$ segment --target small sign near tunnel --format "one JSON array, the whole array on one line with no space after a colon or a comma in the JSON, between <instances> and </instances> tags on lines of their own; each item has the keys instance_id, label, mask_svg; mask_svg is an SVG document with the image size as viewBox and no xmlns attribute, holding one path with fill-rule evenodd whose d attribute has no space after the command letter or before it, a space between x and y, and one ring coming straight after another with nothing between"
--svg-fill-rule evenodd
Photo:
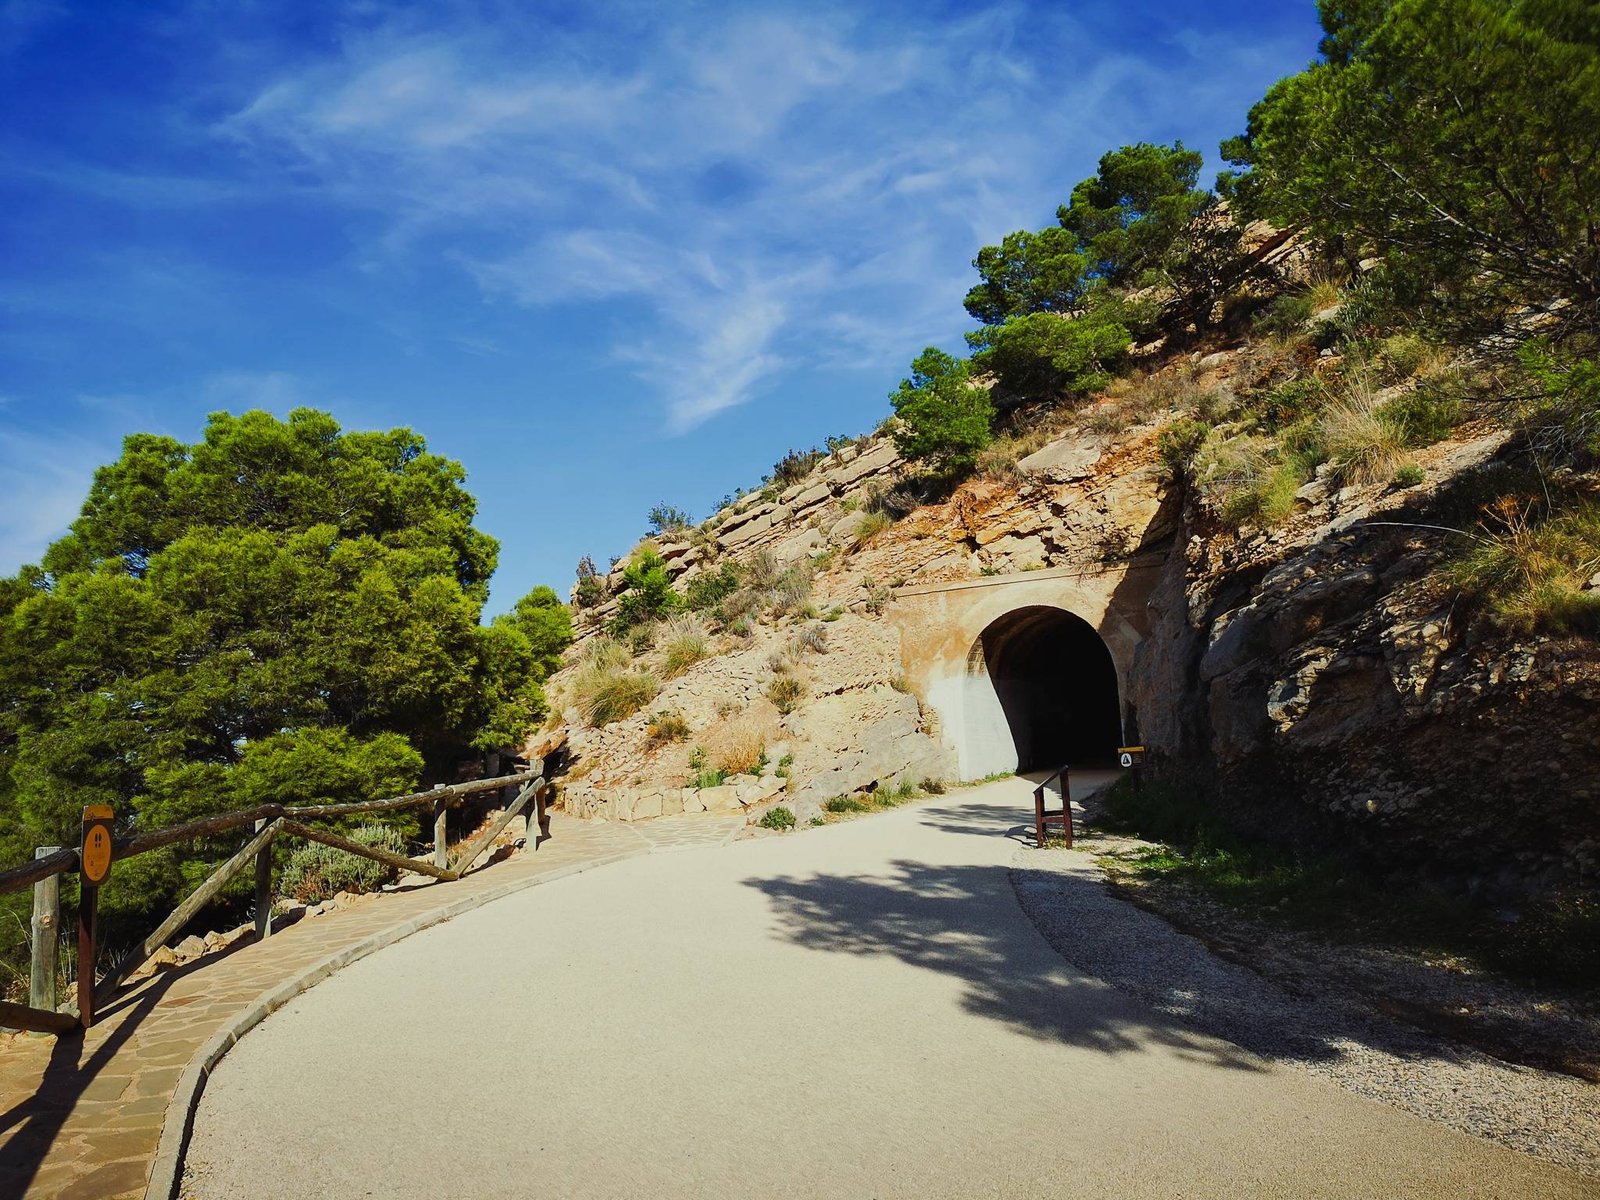
<instances>
[{"instance_id":1,"label":"small sign near tunnel","mask_svg":"<svg viewBox=\"0 0 1600 1200\"><path fill-rule=\"evenodd\" d=\"M1142 765L1144 757L1144 746L1125 746L1118 749L1120 767L1129 768Z\"/></svg>"}]
</instances>

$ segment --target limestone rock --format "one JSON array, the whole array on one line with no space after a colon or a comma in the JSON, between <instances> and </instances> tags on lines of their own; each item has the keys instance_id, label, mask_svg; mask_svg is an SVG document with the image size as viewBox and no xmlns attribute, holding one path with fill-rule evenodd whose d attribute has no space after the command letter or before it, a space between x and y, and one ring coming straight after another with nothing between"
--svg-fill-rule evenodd
<instances>
[{"instance_id":1,"label":"limestone rock","mask_svg":"<svg viewBox=\"0 0 1600 1200\"><path fill-rule=\"evenodd\" d=\"M722 813L742 811L737 787L728 784L700 789L698 799L704 805L705 811L713 813Z\"/></svg>"}]
</instances>

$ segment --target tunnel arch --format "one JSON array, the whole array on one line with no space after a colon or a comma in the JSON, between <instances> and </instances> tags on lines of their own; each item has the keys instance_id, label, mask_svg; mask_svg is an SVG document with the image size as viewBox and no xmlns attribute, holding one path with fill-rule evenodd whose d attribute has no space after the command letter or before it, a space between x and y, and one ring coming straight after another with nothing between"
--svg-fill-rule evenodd
<instances>
[{"instance_id":1,"label":"tunnel arch","mask_svg":"<svg viewBox=\"0 0 1600 1200\"><path fill-rule=\"evenodd\" d=\"M1068 609L1038 603L1015 608L991 620L974 641L967 656L965 718L961 741L963 777L970 778L1007 770L1051 769L1069 763L1075 766L1110 765L1123 735L1118 669L1110 648L1093 625Z\"/></svg>"}]
</instances>

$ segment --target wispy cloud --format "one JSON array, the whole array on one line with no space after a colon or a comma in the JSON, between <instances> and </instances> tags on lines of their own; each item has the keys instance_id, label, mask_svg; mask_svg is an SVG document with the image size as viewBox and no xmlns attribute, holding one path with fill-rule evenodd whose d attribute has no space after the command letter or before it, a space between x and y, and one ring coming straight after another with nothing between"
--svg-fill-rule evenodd
<instances>
[{"instance_id":1,"label":"wispy cloud","mask_svg":"<svg viewBox=\"0 0 1600 1200\"><path fill-rule=\"evenodd\" d=\"M929 341L949 341L961 329L965 263L978 245L1024 223L1040 223L1073 180L1066 173L1128 135L1156 94L1167 98L1228 72L1228 45L1198 46L1177 74L1125 53L1099 53L1069 16L1029 14L1030 55L1012 43L1018 12L1002 5L944 25L840 11L640 14L637 39L585 42L581 32L542 40L465 21L427 30L381 26L350 34L337 58L273 80L220 128L252 152L286 158L335 199L382 214L375 253L399 256L442 245L490 297L537 309L583 302L623 303L636 324L614 350L658 392L667 429L680 432L750 398L784 368L847 365L893 370ZM1036 70L1037 58L1070 50L1087 69L1066 80Z\"/></svg>"},{"instance_id":2,"label":"wispy cloud","mask_svg":"<svg viewBox=\"0 0 1600 1200\"><path fill-rule=\"evenodd\" d=\"M27 497L27 502L0 504L0 563L7 572L24 563L37 563L52 541L64 534L77 516L97 466L106 460L115 448L89 438L40 434L16 428L0 428L0 496Z\"/></svg>"}]
</instances>

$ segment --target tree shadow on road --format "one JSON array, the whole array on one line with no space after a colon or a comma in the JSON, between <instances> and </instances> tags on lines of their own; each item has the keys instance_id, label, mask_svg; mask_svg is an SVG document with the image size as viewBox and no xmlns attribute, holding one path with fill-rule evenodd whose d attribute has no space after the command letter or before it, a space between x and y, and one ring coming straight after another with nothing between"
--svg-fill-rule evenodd
<instances>
[{"instance_id":1,"label":"tree shadow on road","mask_svg":"<svg viewBox=\"0 0 1600 1200\"><path fill-rule=\"evenodd\" d=\"M1021 1035L1116 1054L1166 1047L1216 1066L1248 1071L1267 1069L1256 1057L1141 1007L1104 983L1073 970L1039 936L1018 909L1004 868L972 865L934 865L898 859L880 876L823 875L753 879L748 882L771 901L779 936L812 950L859 955L890 955L913 966L959 978L966 988L961 1003L968 1012L1005 1024ZM964 824L978 815L963 808L928 810L929 821ZM1005 823L992 805L979 805L991 830Z\"/></svg>"}]
</instances>

